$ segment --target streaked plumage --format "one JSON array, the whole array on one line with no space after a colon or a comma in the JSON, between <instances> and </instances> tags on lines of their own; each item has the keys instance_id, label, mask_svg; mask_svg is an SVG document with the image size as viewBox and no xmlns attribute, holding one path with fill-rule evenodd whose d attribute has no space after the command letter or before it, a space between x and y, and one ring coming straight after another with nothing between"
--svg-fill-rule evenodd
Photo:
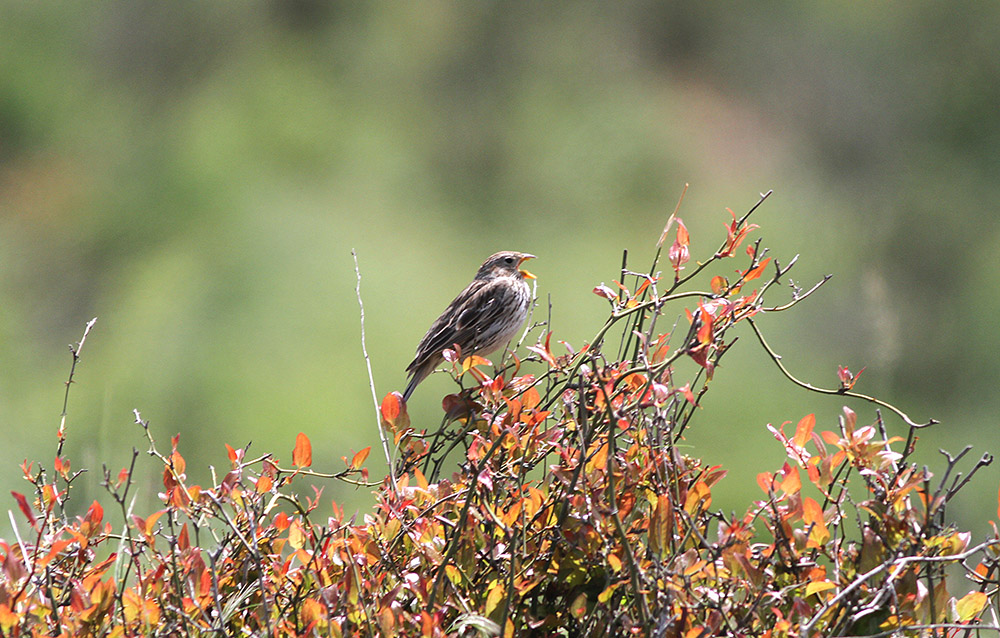
<instances>
[{"instance_id":1,"label":"streaked plumage","mask_svg":"<svg viewBox=\"0 0 1000 638\"><path fill-rule=\"evenodd\" d=\"M433 324L418 344L415 357L407 368L410 378L403 396L407 400L417 385L443 361L442 351L458 343L463 357L475 354L484 355L494 351L506 344L516 333L526 319L531 300L531 290L524 278L535 278L530 272L520 270L519 265L534 255L510 251L493 254L480 267L474 279L449 305Z\"/></svg>"}]
</instances>

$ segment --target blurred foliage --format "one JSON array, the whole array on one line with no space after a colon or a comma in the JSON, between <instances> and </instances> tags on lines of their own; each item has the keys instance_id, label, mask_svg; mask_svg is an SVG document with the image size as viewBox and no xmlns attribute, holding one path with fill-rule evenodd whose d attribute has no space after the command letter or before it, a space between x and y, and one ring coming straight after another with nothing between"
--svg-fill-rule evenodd
<instances>
[{"instance_id":1,"label":"blurred foliage","mask_svg":"<svg viewBox=\"0 0 1000 638\"><path fill-rule=\"evenodd\" d=\"M882 5L771 3L731 6L696 3L335 3L278 0L240 3L1 3L0 28L0 421L8 434L4 485L21 485L15 461L42 455L56 428L69 357L64 348L98 315L70 403L68 453L87 467L120 467L142 443L130 410L139 408L161 438L182 431L193 468L227 464L223 440L259 451L281 449L296 431L308 432L319 460L372 444L376 422L361 352L351 247L359 252L369 348L379 395L403 385L403 370L422 332L485 256L500 248L534 252L543 308L551 293L555 336L577 343L592 337L602 309L590 290L616 268L620 249L641 261L686 182L693 184L681 211L694 239L720 234L726 207L745 209L763 189L777 190L760 217L776 252L802 252L798 275L804 283L833 272L832 282L771 340L797 375L830 386L837 364L868 368L859 389L909 406L915 418L941 418L925 450L968 442L987 451L998 446L995 347L998 137L1000 4L977 2ZM718 421L688 434L690 442L737 477L715 488L716 503L735 506L752 470L739 462L770 447L765 424L793 420L817 406L779 382L778 371L737 345L727 357L717 397L745 398L711 405ZM412 413L433 423L445 383L431 378L413 399ZM959 495L961 527L985 532L985 517ZM361 493L334 495L351 507L371 502ZM819 422L829 424L841 407L833 400Z\"/></svg>"}]
</instances>

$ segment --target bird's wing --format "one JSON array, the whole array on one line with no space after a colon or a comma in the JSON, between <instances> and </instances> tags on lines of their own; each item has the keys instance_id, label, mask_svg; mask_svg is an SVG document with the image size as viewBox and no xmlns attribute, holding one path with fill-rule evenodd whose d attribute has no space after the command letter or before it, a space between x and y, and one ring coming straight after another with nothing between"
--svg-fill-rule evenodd
<instances>
[{"instance_id":1,"label":"bird's wing","mask_svg":"<svg viewBox=\"0 0 1000 638\"><path fill-rule=\"evenodd\" d=\"M407 369L409 371L415 370L424 360L437 354L456 343L466 347L470 344L478 331L492 323L503 311L508 287L501 280L475 280L453 300L442 314L432 325L419 344L415 358Z\"/></svg>"}]
</instances>

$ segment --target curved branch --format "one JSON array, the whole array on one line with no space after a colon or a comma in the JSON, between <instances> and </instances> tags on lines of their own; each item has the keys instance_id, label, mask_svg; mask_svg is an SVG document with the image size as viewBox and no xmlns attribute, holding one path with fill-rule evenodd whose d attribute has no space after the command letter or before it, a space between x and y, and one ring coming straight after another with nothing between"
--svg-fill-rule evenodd
<instances>
[{"instance_id":1,"label":"curved branch","mask_svg":"<svg viewBox=\"0 0 1000 638\"><path fill-rule=\"evenodd\" d=\"M793 376L781 362L781 358L768 344L754 321L748 317L747 319L762 346L781 371L784 376L795 384L808 390L822 394L844 396L863 400L883 407L895 413L907 424L913 428L922 428L931 426L940 422L935 419L931 419L927 422L922 424L914 422L906 413L891 404L874 397L854 392L847 389L832 389L820 388L800 380Z\"/></svg>"}]
</instances>

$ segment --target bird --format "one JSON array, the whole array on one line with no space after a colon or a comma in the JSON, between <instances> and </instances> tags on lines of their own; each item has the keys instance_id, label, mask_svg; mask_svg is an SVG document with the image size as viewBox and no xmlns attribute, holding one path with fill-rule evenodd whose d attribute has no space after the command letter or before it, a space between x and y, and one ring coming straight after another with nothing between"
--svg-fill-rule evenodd
<instances>
[{"instance_id":1,"label":"bird","mask_svg":"<svg viewBox=\"0 0 1000 638\"><path fill-rule=\"evenodd\" d=\"M463 356L489 354L507 343L519 329L526 319L531 301L531 290L526 279L536 279L535 275L519 267L523 262L536 256L530 254L512 251L502 251L492 255L483 262L473 280L447 307L433 323L418 344L414 359L406 369L409 377L403 396L404 401L408 400L414 390L443 360L443 350L459 345Z\"/></svg>"}]
</instances>

